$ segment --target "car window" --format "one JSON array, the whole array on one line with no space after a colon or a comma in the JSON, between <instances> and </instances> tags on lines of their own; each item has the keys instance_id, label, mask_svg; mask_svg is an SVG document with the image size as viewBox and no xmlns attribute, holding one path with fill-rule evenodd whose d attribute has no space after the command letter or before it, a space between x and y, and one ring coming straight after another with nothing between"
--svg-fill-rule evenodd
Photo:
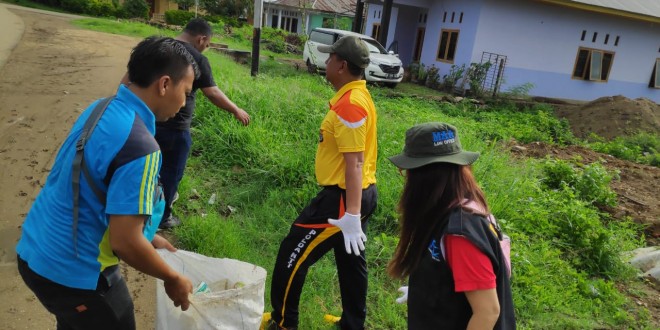
<instances>
[{"instance_id":1,"label":"car window","mask_svg":"<svg viewBox=\"0 0 660 330\"><path fill-rule=\"evenodd\" d=\"M370 39L362 39L366 44L368 48L370 53L375 53L386 54L388 53L383 46L378 43L377 41Z\"/></svg>"},{"instance_id":2,"label":"car window","mask_svg":"<svg viewBox=\"0 0 660 330\"><path fill-rule=\"evenodd\" d=\"M333 35L317 31L312 31L310 35L310 39L311 41L316 42L327 45L332 45L334 41Z\"/></svg>"}]
</instances>

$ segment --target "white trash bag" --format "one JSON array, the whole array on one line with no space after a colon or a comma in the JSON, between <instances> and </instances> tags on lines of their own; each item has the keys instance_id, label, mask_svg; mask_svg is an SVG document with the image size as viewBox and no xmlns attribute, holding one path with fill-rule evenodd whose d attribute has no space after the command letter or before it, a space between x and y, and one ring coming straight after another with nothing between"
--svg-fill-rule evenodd
<instances>
[{"instance_id":1,"label":"white trash bag","mask_svg":"<svg viewBox=\"0 0 660 330\"><path fill-rule=\"evenodd\" d=\"M183 250L172 253L164 249L157 250L163 259L175 270L186 276L192 281L194 291L203 281L207 286L205 292L196 293L190 297L191 304L189 309L183 313L179 307L175 307L165 292L163 281L157 279L157 291L156 330L195 330L218 329L228 330L237 329L257 330L260 325L264 308L264 291L266 276L266 271L262 268L239 260L214 258Z\"/></svg>"}]
</instances>

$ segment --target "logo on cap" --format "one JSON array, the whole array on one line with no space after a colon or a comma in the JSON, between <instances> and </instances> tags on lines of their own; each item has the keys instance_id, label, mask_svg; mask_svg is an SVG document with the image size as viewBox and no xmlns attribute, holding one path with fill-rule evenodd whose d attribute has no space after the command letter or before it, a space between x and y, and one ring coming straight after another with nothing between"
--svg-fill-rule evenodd
<instances>
[{"instance_id":1,"label":"logo on cap","mask_svg":"<svg viewBox=\"0 0 660 330\"><path fill-rule=\"evenodd\" d=\"M433 145L436 146L450 144L455 143L455 136L453 131L449 130L445 130L445 131L436 132L432 132L433 140Z\"/></svg>"}]
</instances>

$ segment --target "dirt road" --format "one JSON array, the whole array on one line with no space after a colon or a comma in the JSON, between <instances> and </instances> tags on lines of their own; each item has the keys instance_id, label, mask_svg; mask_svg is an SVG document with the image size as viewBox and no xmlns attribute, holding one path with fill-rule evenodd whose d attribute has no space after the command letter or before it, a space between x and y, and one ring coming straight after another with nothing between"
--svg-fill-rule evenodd
<instances>
[{"instance_id":1,"label":"dirt road","mask_svg":"<svg viewBox=\"0 0 660 330\"><path fill-rule=\"evenodd\" d=\"M73 16L48 13L0 4L0 21L3 26L0 40L0 142L0 271L0 329L55 329L55 318L47 313L21 279L16 269L15 245L20 235L20 227L31 204L46 178L59 147L74 121L86 106L95 99L114 94L118 83L124 73L130 50L140 40L127 37L94 32L78 29L69 24ZM135 300L138 329L152 329L155 312L155 281L138 272L124 267L123 271Z\"/></svg>"}]
</instances>

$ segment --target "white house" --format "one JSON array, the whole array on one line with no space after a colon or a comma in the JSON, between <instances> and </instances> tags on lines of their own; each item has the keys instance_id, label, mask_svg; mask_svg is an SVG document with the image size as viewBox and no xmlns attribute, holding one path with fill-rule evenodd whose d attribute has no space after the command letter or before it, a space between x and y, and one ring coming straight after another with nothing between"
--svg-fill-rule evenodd
<instances>
[{"instance_id":1,"label":"white house","mask_svg":"<svg viewBox=\"0 0 660 330\"><path fill-rule=\"evenodd\" d=\"M493 88L496 82L501 84L500 91L528 83L534 84L531 95L580 100L591 100L603 96L624 95L630 98L645 97L660 103L660 0L443 0L368 0L366 4L364 33L378 38L386 6L392 4L386 46L397 41L400 57L405 65L417 60L427 66L434 65L439 68L441 77L449 72L452 64L457 65L488 61L493 63L486 88Z\"/></svg>"},{"instance_id":2,"label":"white house","mask_svg":"<svg viewBox=\"0 0 660 330\"><path fill-rule=\"evenodd\" d=\"M312 29L317 27L340 28L351 29L351 25L355 12L355 0L264 0L264 11L263 25L270 27L277 28L291 32L301 34L308 34ZM349 26L338 26L337 23L344 23Z\"/></svg>"}]
</instances>

